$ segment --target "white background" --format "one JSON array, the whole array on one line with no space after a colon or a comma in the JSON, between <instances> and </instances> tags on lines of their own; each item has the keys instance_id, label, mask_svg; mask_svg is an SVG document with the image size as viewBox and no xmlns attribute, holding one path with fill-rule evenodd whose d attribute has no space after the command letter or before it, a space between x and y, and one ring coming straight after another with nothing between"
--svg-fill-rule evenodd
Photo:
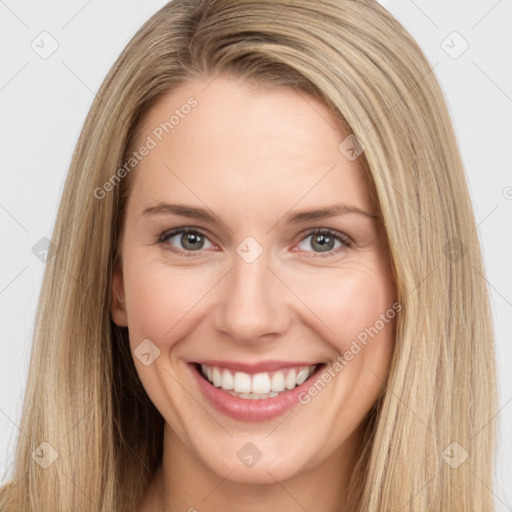
<instances>
[{"instance_id":1,"label":"white background","mask_svg":"<svg viewBox=\"0 0 512 512\"><path fill-rule=\"evenodd\" d=\"M94 95L117 56L143 22L167 2L161 1L112 0L108 3L95 0L42 1L0 0L0 226L2 238L0 257L0 309L2 336L0 350L0 481L4 471L12 465L14 442L17 435L36 306L45 264L32 253L32 247L43 237L50 238L59 200L73 149ZM512 0L381 0L382 4L407 28L425 52L446 95L464 161L483 248L496 328L499 378L500 406L497 412L501 431L498 450L496 505L498 511L512 511L512 440L506 433L512 433L512 349L510 334L512 327L512 87ZM31 44L51 48L51 38L40 35L45 30L58 44L56 51L45 60L32 49ZM468 49L457 57L468 43Z\"/></svg>"}]
</instances>

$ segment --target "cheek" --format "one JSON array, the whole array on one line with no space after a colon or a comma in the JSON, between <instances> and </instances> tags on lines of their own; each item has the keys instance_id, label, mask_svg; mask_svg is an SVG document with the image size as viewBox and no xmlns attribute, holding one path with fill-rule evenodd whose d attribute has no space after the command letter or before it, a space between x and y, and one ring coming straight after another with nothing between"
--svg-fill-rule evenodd
<instances>
[{"instance_id":1,"label":"cheek","mask_svg":"<svg viewBox=\"0 0 512 512\"><path fill-rule=\"evenodd\" d=\"M176 340L181 326L181 320L193 312L193 306L199 299L200 290L194 282L194 274L190 272L185 276L178 270L171 271L167 266L135 255L125 263L125 289L130 336L135 342L139 339L149 338L160 344L165 340Z\"/></svg>"},{"instance_id":2,"label":"cheek","mask_svg":"<svg viewBox=\"0 0 512 512\"><path fill-rule=\"evenodd\" d=\"M380 325L379 318L391 308L394 298L394 290L392 281L387 273L371 272L361 268L347 268L337 273L333 272L323 277L319 275L314 281L314 287L309 280L309 290L304 289L302 295L307 298L307 303L317 319L323 326L322 330L325 334L325 339L330 341L339 350L348 350L351 340L376 324Z\"/></svg>"},{"instance_id":3,"label":"cheek","mask_svg":"<svg viewBox=\"0 0 512 512\"><path fill-rule=\"evenodd\" d=\"M172 347L191 332L190 330L204 314L204 307L208 292L214 289L220 277L218 272L197 268L173 266L160 257L146 254L147 252L134 250L126 259L123 270L129 329L131 344L136 345L146 338L150 339L164 351Z\"/></svg>"}]
</instances>

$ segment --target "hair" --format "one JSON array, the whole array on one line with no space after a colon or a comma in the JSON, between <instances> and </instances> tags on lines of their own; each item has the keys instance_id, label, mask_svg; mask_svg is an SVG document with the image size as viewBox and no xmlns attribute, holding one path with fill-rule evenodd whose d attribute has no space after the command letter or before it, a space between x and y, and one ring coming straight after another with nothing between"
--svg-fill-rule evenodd
<instances>
[{"instance_id":1,"label":"hair","mask_svg":"<svg viewBox=\"0 0 512 512\"><path fill-rule=\"evenodd\" d=\"M129 347L128 330L114 324L110 316L113 268L121 262L120 246L126 202L133 177L129 174L99 200L95 194L131 156L142 119L160 97L192 79L212 80L221 73L260 87L288 87L318 99L330 108L348 135L353 133L365 148L358 161L378 207L387 236L401 311L397 318L393 358L379 398L367 418L366 438L357 464L353 470L346 511L495 511L492 498L496 427L493 417L497 404L494 338L481 251L459 151L442 91L424 54L402 25L374 0L173 0L152 16L136 33L108 73L93 102L73 154L51 239L56 249L49 254L38 305L28 377L11 479L0 490L0 510L30 512L135 510L162 459L163 418L148 397L138 378ZM30 455L42 443L49 443L58 457L44 470ZM460 460L467 451L467 460L457 466L448 462L454 453Z\"/></svg>"}]
</instances>

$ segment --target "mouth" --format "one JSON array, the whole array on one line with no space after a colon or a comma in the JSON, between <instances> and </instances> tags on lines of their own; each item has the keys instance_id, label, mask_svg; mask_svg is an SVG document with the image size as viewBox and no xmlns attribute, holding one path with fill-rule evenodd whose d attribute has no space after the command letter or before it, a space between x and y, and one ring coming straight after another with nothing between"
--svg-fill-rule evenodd
<instances>
[{"instance_id":1,"label":"mouth","mask_svg":"<svg viewBox=\"0 0 512 512\"><path fill-rule=\"evenodd\" d=\"M306 382L323 367L326 363L304 364L282 364L279 369L279 363L269 364L265 366L277 368L272 371L255 371L253 367L250 371L248 366L231 364L224 365L216 364L191 363L201 378L220 391L243 400L268 400L289 393ZM249 371L238 370L236 366L243 367Z\"/></svg>"},{"instance_id":2,"label":"mouth","mask_svg":"<svg viewBox=\"0 0 512 512\"><path fill-rule=\"evenodd\" d=\"M256 422L271 420L283 415L296 406L301 403L300 397L310 386L312 381L328 365L324 363L269 361L252 364L213 360L205 360L188 363L198 389L208 403L219 412L239 421Z\"/></svg>"}]
</instances>

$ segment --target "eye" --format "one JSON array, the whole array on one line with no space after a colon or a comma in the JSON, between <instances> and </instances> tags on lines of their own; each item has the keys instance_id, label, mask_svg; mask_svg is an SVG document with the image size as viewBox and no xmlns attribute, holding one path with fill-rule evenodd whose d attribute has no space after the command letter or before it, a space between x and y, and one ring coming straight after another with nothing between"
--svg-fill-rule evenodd
<instances>
[{"instance_id":1,"label":"eye","mask_svg":"<svg viewBox=\"0 0 512 512\"><path fill-rule=\"evenodd\" d=\"M172 252L189 257L190 256L194 256L193 252L201 251L204 247L204 241L209 239L202 233L194 228L180 228L164 233L160 236L159 241L166 249ZM172 240L176 238L185 250L176 250L173 246Z\"/></svg>"},{"instance_id":2,"label":"eye","mask_svg":"<svg viewBox=\"0 0 512 512\"><path fill-rule=\"evenodd\" d=\"M301 241L303 244L309 237L312 240L306 245L314 249L318 248L320 253L325 253L314 257L328 257L339 253L345 250L351 246L351 240L344 234L330 229L320 228L321 229L316 229L308 233ZM336 241L341 244L333 251Z\"/></svg>"},{"instance_id":3,"label":"eye","mask_svg":"<svg viewBox=\"0 0 512 512\"><path fill-rule=\"evenodd\" d=\"M183 227L162 233L157 241L171 252L188 257L195 256L195 253L205 249L204 244L206 240L211 244L207 236L199 230L189 227ZM342 233L332 230L324 228L320 228L310 231L307 235L300 240L302 244L309 238L313 238L308 245L310 248L319 249L318 253L326 253L315 257L328 257L339 253L350 247L352 242L347 236ZM180 242L182 249L176 249L175 244ZM334 247L336 242L340 243L337 248ZM301 247L301 250L308 250Z\"/></svg>"}]
</instances>

